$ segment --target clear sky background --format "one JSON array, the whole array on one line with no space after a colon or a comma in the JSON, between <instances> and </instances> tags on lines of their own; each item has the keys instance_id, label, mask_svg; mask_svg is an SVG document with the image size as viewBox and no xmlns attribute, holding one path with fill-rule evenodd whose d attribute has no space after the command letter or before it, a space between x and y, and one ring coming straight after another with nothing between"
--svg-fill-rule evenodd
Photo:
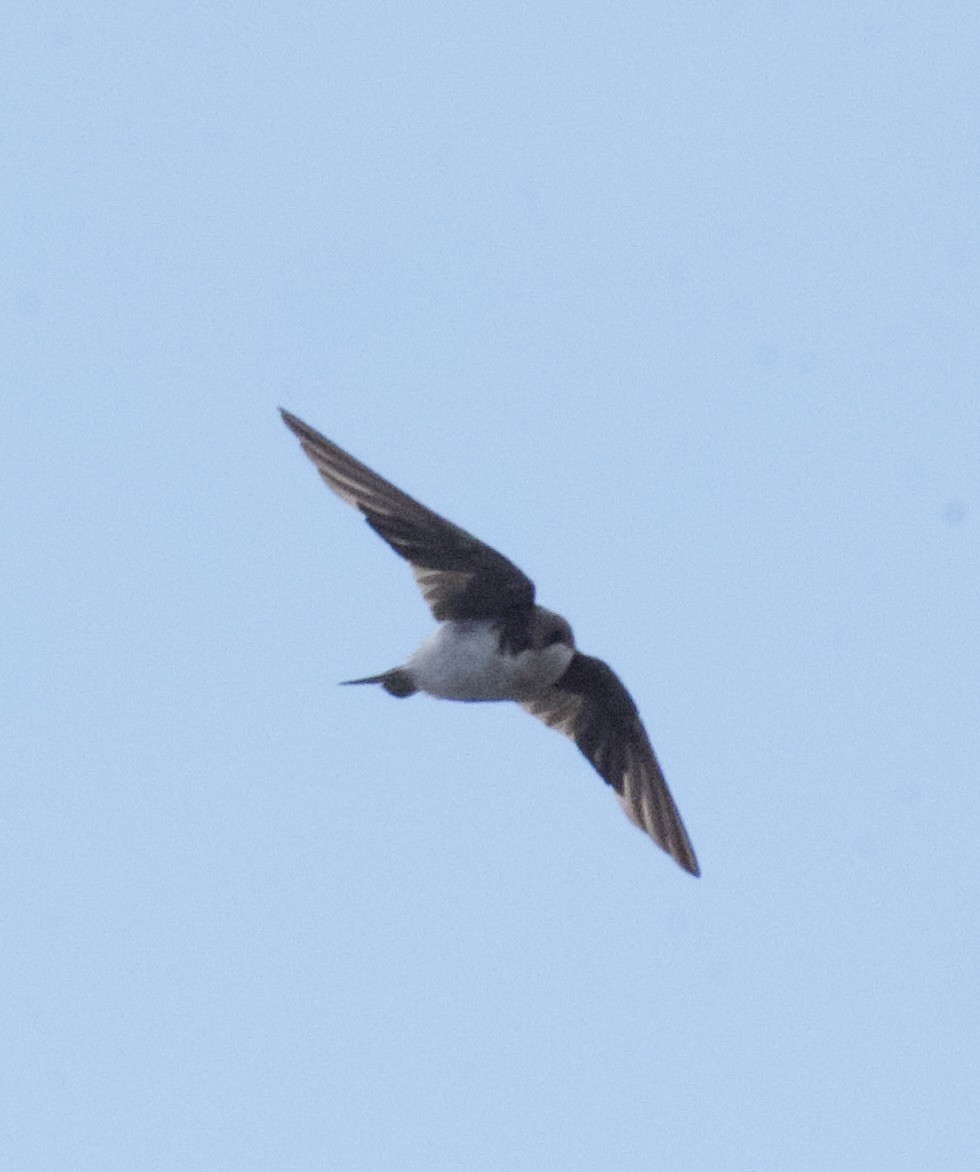
<instances>
[{"instance_id":1,"label":"clear sky background","mask_svg":"<svg viewBox=\"0 0 980 1172\"><path fill-rule=\"evenodd\" d=\"M7 2L0 17L2 404L0 439L0 1167L28 1170L597 1169L726 1172L980 1168L980 132L980 18L975 3L307 4ZM514 559L636 695L705 872L694 881L638 833L574 747L509 705L465 706L338 688L335 681L392 667L432 629L408 570L319 480L275 411L281 404Z\"/></svg>"}]
</instances>

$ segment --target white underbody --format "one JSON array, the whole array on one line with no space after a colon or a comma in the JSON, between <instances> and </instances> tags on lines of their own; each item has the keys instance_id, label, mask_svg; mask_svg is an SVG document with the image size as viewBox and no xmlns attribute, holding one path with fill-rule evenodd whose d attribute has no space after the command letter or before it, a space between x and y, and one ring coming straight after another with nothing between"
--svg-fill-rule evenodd
<instances>
[{"instance_id":1,"label":"white underbody","mask_svg":"<svg viewBox=\"0 0 980 1172\"><path fill-rule=\"evenodd\" d=\"M436 697L466 701L494 701L526 699L536 695L557 681L567 668L574 654L573 649L565 644L553 644L540 650L526 650L513 655L500 652L497 630L490 623L473 620L444 622L404 664L418 689Z\"/></svg>"}]
</instances>

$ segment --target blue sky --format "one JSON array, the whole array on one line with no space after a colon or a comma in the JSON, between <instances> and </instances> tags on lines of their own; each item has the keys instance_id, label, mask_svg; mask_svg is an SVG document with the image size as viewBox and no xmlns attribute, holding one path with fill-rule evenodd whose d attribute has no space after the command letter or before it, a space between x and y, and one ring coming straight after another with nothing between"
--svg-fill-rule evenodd
<instances>
[{"instance_id":1,"label":"blue sky","mask_svg":"<svg viewBox=\"0 0 980 1172\"><path fill-rule=\"evenodd\" d=\"M973 4L386 5L13 3L0 16L2 324L0 735L0 1163L6 1169L675 1169L695 1172L974 1169L980 1156L980 671L980 333L980 18ZM281 404L514 559L573 625L580 647L611 662L638 700L705 872L693 881L633 829L574 747L509 706L450 705L334 686L397 663L432 627L408 570L320 482L275 413Z\"/></svg>"}]
</instances>

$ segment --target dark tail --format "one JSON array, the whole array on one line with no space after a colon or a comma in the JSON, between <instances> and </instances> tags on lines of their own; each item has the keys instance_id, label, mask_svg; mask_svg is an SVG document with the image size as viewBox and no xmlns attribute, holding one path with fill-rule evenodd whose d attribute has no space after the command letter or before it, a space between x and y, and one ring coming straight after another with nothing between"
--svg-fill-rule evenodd
<instances>
[{"instance_id":1,"label":"dark tail","mask_svg":"<svg viewBox=\"0 0 980 1172\"><path fill-rule=\"evenodd\" d=\"M399 698L404 698L413 695L417 690L408 671L403 668L396 668L374 676L340 682L344 685L379 684L390 694Z\"/></svg>"}]
</instances>

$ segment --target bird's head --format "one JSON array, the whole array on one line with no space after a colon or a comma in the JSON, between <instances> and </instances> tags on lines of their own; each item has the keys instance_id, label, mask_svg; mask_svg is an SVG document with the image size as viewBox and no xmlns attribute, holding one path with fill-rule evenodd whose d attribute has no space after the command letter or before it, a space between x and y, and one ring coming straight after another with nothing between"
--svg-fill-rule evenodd
<instances>
[{"instance_id":1,"label":"bird's head","mask_svg":"<svg viewBox=\"0 0 980 1172\"><path fill-rule=\"evenodd\" d=\"M574 650L575 644L573 633L569 623L561 616L541 606L536 606L531 626L531 645L537 651L553 645L563 645Z\"/></svg>"}]
</instances>

